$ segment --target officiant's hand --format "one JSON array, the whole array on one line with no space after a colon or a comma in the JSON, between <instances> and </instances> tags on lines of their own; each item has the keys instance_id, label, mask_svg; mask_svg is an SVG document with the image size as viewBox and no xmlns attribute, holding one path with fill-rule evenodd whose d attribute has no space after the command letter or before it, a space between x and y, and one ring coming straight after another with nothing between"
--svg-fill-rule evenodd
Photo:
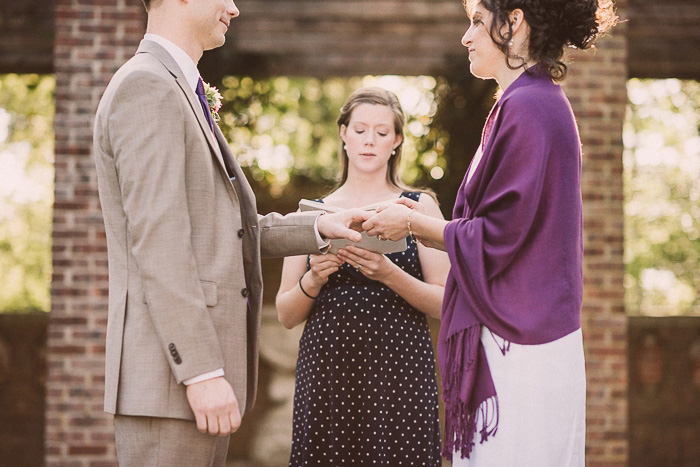
<instances>
[{"instance_id":1,"label":"officiant's hand","mask_svg":"<svg viewBox=\"0 0 700 467\"><path fill-rule=\"evenodd\" d=\"M379 281L384 283L389 277L394 272L399 268L384 255L372 252L352 245L348 245L338 251L338 257L356 269L368 278Z\"/></svg>"},{"instance_id":2,"label":"officiant's hand","mask_svg":"<svg viewBox=\"0 0 700 467\"><path fill-rule=\"evenodd\" d=\"M324 238L331 239L337 239L344 238L358 243L361 239L362 223L372 216L373 212L356 209L350 209L335 213L322 215L318 217L317 223L318 231Z\"/></svg>"},{"instance_id":3,"label":"officiant's hand","mask_svg":"<svg viewBox=\"0 0 700 467\"><path fill-rule=\"evenodd\" d=\"M329 276L338 270L340 266L342 266L343 262L339 257L331 253L319 255L310 255L309 261L311 274L310 275L310 280L315 289L313 290L319 289L328 282Z\"/></svg>"}]
</instances>

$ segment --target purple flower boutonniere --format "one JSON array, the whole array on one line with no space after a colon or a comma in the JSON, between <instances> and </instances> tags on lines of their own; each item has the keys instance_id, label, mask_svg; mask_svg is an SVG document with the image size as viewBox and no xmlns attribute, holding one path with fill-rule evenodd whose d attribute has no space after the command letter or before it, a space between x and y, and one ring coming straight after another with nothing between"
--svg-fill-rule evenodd
<instances>
[{"instance_id":1,"label":"purple flower boutonniere","mask_svg":"<svg viewBox=\"0 0 700 467\"><path fill-rule=\"evenodd\" d=\"M212 86L205 82L203 82L204 92L214 121L219 123L220 117L218 113L222 105L222 96L216 87Z\"/></svg>"}]
</instances>

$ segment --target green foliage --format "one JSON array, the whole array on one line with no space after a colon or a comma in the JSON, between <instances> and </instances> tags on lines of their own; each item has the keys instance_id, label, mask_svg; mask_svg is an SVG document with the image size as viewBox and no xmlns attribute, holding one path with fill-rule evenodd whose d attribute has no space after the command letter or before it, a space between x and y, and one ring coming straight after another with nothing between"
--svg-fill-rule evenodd
<instances>
[{"instance_id":1,"label":"green foliage","mask_svg":"<svg viewBox=\"0 0 700 467\"><path fill-rule=\"evenodd\" d=\"M451 218L454 202L468 167L480 143L482 129L490 110L495 102L494 96L498 88L494 80L485 80L474 77L469 70L469 62L465 60L455 60L444 76L438 78L436 92L438 108L432 123L428 137L422 140L422 144L431 145L441 149L446 162L444 178L437 180L426 179L423 183L434 190L440 202L442 211L446 218Z\"/></svg>"},{"instance_id":2,"label":"green foliage","mask_svg":"<svg viewBox=\"0 0 700 467\"><path fill-rule=\"evenodd\" d=\"M624 129L625 234L626 292L626 307L631 314L666 315L683 314L700 314L700 207L700 82L669 80L632 80L628 83L629 104Z\"/></svg>"},{"instance_id":3,"label":"green foliage","mask_svg":"<svg viewBox=\"0 0 700 467\"><path fill-rule=\"evenodd\" d=\"M37 309L48 311L50 306L51 250L51 209L53 201L53 126L55 82L53 76L23 75L0 75L0 312Z\"/></svg>"},{"instance_id":4,"label":"green foliage","mask_svg":"<svg viewBox=\"0 0 700 467\"><path fill-rule=\"evenodd\" d=\"M256 81L249 77L226 76L222 81L220 89L224 100L219 123L240 163L247 171L254 186L260 202L291 198L302 186L319 196L334 185L338 169L337 155L339 147L338 128L336 122L341 106L352 91L363 86L378 85L394 91L398 95L407 116L402 164L403 179L409 184L420 183L441 178L447 164L444 156L445 136L430 127L437 109L436 95L437 81L430 76L404 77L390 76L319 80L314 78L292 77L279 77Z\"/></svg>"},{"instance_id":5,"label":"green foliage","mask_svg":"<svg viewBox=\"0 0 700 467\"><path fill-rule=\"evenodd\" d=\"M223 100L220 125L255 190L260 212L291 212L300 198L322 196L334 186L338 168L337 154L339 142L336 120L341 106L352 91L363 86L377 85L392 90L398 95L407 116L401 172L407 184L432 188L437 192L446 216L450 214L454 197L479 140L482 125L493 102L493 84L472 77L462 63L445 77L426 77L369 76L347 79L338 78L322 80L298 77L278 77L256 81L249 77L225 77L219 85ZM48 310L50 305L51 251L51 209L53 202L53 95L55 84L53 77L30 75L0 75L0 310L37 309Z\"/></svg>"}]
</instances>

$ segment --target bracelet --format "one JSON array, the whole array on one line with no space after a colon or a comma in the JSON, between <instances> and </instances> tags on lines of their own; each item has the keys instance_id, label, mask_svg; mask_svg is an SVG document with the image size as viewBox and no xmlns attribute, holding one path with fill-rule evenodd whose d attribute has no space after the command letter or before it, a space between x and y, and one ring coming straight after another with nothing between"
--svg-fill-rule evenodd
<instances>
[{"instance_id":1,"label":"bracelet","mask_svg":"<svg viewBox=\"0 0 700 467\"><path fill-rule=\"evenodd\" d=\"M414 210L410 210L410 211L407 218L407 226L410 240L414 243L418 243L419 241L416 237L412 231L411 226L410 217Z\"/></svg>"},{"instance_id":2,"label":"bracelet","mask_svg":"<svg viewBox=\"0 0 700 467\"><path fill-rule=\"evenodd\" d=\"M307 296L308 298L313 300L317 298L317 295L316 297L312 296L304 290L304 289L301 282L305 274L301 276L298 283L299 283L299 287L303 294Z\"/></svg>"}]
</instances>

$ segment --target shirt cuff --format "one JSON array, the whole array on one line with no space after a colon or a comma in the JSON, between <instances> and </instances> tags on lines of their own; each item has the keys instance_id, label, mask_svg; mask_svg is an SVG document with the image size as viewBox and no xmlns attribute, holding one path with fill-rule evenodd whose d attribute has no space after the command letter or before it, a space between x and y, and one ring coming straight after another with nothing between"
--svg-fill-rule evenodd
<instances>
[{"instance_id":1,"label":"shirt cuff","mask_svg":"<svg viewBox=\"0 0 700 467\"><path fill-rule=\"evenodd\" d=\"M324 240L319 233L317 223L318 223L318 219L321 215L325 214L325 211L321 211L315 219L314 224L314 230L319 250L325 253L330 245L330 240Z\"/></svg>"},{"instance_id":2,"label":"shirt cuff","mask_svg":"<svg viewBox=\"0 0 700 467\"><path fill-rule=\"evenodd\" d=\"M190 378L183 381L183 384L189 385L224 376L224 368L219 368L219 369L208 372L201 375Z\"/></svg>"}]
</instances>

